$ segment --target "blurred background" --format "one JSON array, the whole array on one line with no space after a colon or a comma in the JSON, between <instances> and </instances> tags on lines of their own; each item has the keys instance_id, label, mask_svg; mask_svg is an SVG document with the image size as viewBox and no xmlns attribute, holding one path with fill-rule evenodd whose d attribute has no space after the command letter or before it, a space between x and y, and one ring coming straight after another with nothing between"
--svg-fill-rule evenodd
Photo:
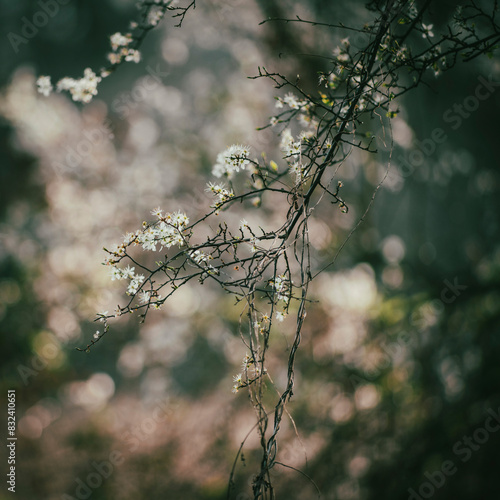
<instances>
[{"instance_id":1,"label":"blurred background","mask_svg":"<svg viewBox=\"0 0 500 500\"><path fill-rule=\"evenodd\" d=\"M213 202L204 191L216 154L234 142L251 145L255 157L263 153L280 161L278 128L257 132L274 113L274 95L284 95L265 80L248 80L262 67L300 76L305 88L317 88L317 71L327 68L328 58L345 33L291 23L258 24L264 17L301 17L361 26L372 18L361 1L340 5L313 0L297 2L211 0L199 3L180 29L168 18L145 39L141 63L125 65L100 85L98 95L88 106L75 105L67 95L40 96L33 85L39 75L80 77L85 67L104 67L111 33L124 32L138 13L132 0L55 1L58 7L28 38L16 38L46 3L1 0L0 81L0 294L2 402L10 388L17 391L17 498L52 500L70 498L117 499L225 499L230 470L239 445L255 424L255 414L244 391L232 395L232 376L239 372L245 349L238 334L239 308L215 287L188 285L141 326L135 316L112 321L109 334L88 355L74 350L87 344L96 330L95 314L125 303L124 289L101 264L107 247L151 217L150 209L184 210L193 221ZM366 220L353 235L335 263L316 280L299 351L294 396L288 408L296 422L300 440L287 419L282 428L278 460L310 475L326 499L351 500L424 498L449 499L493 498L498 493L500 431L500 280L498 124L499 92L493 87L485 101L470 100L482 79L500 80L500 60L484 57L435 78L400 101L400 114L393 120L394 148L391 169ZM311 219L311 239L317 268L331 259L363 213L387 168L388 150L379 138L379 156L356 151L339 172L348 214L325 202ZM286 382L286 358L295 323L291 314L273 333L269 369L279 390ZM250 499L252 475L258 468L259 444L255 433L251 433L237 467L232 498ZM318 496L312 482L292 469L276 466L273 471L278 498L307 499ZM269 197L259 209L226 215L236 224L243 215L252 224L273 228L287 209ZM435 33L455 6L441 1L432 12ZM431 142L436 127L444 130L445 141ZM465 103L469 111L461 117L453 106ZM2 404L0 424L6 430L6 404ZM2 445L1 470L7 470L6 448ZM376 121L364 126L383 137ZM418 156L425 144L431 153ZM3 484L0 499L10 494Z\"/></svg>"}]
</instances>

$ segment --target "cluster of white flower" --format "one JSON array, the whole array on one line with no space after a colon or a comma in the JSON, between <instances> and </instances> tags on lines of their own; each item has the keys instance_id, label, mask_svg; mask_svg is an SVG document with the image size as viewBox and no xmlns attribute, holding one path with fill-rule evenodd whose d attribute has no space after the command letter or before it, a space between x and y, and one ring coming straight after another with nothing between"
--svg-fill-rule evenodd
<instances>
[{"instance_id":1,"label":"cluster of white flower","mask_svg":"<svg viewBox=\"0 0 500 500\"><path fill-rule=\"evenodd\" d=\"M225 175L229 178L236 172L245 169L250 162L248 158L250 152L248 147L236 144L229 147L224 151L218 154L216 162L212 169L212 174L217 177L221 177Z\"/></svg>"},{"instance_id":2,"label":"cluster of white flower","mask_svg":"<svg viewBox=\"0 0 500 500\"><path fill-rule=\"evenodd\" d=\"M224 184L217 184L210 182L207 185L206 191L212 192L217 198L216 202L213 208L217 208L221 206L225 202L234 197L233 191L226 188Z\"/></svg>"},{"instance_id":3,"label":"cluster of white flower","mask_svg":"<svg viewBox=\"0 0 500 500\"><path fill-rule=\"evenodd\" d=\"M261 335L266 335L264 334L269 333L269 329L271 325L271 318L270 314L265 313L261 316L259 321L254 321L253 326L257 332ZM283 322L286 316L286 313L281 311L277 311L275 317L278 322Z\"/></svg>"},{"instance_id":4,"label":"cluster of white flower","mask_svg":"<svg viewBox=\"0 0 500 500\"><path fill-rule=\"evenodd\" d=\"M407 46L403 45L398 48L392 59L393 62L405 62L409 60L410 58L410 52Z\"/></svg>"},{"instance_id":5,"label":"cluster of white flower","mask_svg":"<svg viewBox=\"0 0 500 500\"><path fill-rule=\"evenodd\" d=\"M157 25L163 17L166 11L159 6L155 6L148 12L148 16L147 21L151 26L157 26ZM163 4L168 4L172 2L168 2L164 1ZM163 3L161 2L161 1L157 1L158 4Z\"/></svg>"},{"instance_id":6,"label":"cluster of white flower","mask_svg":"<svg viewBox=\"0 0 500 500\"><path fill-rule=\"evenodd\" d=\"M110 36L110 40L112 48L112 50L116 52L117 51L119 47L126 47L133 41L132 37L130 33L125 34L127 35L122 35L122 34L118 32Z\"/></svg>"},{"instance_id":7,"label":"cluster of white flower","mask_svg":"<svg viewBox=\"0 0 500 500\"><path fill-rule=\"evenodd\" d=\"M304 110L304 111L308 109L309 104L307 100L299 100L292 92L288 92L283 98L277 97L276 100L276 108L283 108L287 104L291 109L300 110Z\"/></svg>"},{"instance_id":8,"label":"cluster of white flower","mask_svg":"<svg viewBox=\"0 0 500 500\"><path fill-rule=\"evenodd\" d=\"M301 148L302 140L306 140L311 133L306 131L301 133L298 138L298 140L295 140L290 130L291 129L285 129L282 133L280 148L284 154L283 158L287 160L290 173L294 176L297 185L301 183L304 179L304 173L305 169L301 161Z\"/></svg>"},{"instance_id":9,"label":"cluster of white flower","mask_svg":"<svg viewBox=\"0 0 500 500\"><path fill-rule=\"evenodd\" d=\"M134 275L130 282L126 293L129 295L136 295L137 292L141 285L144 281L144 275Z\"/></svg>"},{"instance_id":10,"label":"cluster of white flower","mask_svg":"<svg viewBox=\"0 0 500 500\"><path fill-rule=\"evenodd\" d=\"M340 84L344 80L340 77L343 73L343 68L337 65L332 72L326 73L320 73L319 80L319 85L324 85L325 88L329 88L335 90ZM319 93L323 98L328 97L323 94Z\"/></svg>"},{"instance_id":11,"label":"cluster of white flower","mask_svg":"<svg viewBox=\"0 0 500 500\"><path fill-rule=\"evenodd\" d=\"M235 384L233 386L232 391L233 393L237 393L238 391L242 386L243 381L242 380L242 374L240 373L233 377L233 382L235 382Z\"/></svg>"},{"instance_id":12,"label":"cluster of white flower","mask_svg":"<svg viewBox=\"0 0 500 500\"><path fill-rule=\"evenodd\" d=\"M282 300L286 303L288 303L290 298L289 293L290 295L290 282L284 274L275 277L274 281L270 281L270 284L276 292L277 300Z\"/></svg>"},{"instance_id":13,"label":"cluster of white flower","mask_svg":"<svg viewBox=\"0 0 500 500\"><path fill-rule=\"evenodd\" d=\"M252 236L250 239L251 252L254 253L256 253L259 249L259 247L257 246L260 241L260 240L255 237Z\"/></svg>"},{"instance_id":14,"label":"cluster of white flower","mask_svg":"<svg viewBox=\"0 0 500 500\"><path fill-rule=\"evenodd\" d=\"M341 46L337 46L333 51L333 54L336 58L339 63L345 63L349 61L350 60L350 56L348 52L348 51L350 44L348 38L345 38L341 40Z\"/></svg>"},{"instance_id":15,"label":"cluster of white flower","mask_svg":"<svg viewBox=\"0 0 500 500\"><path fill-rule=\"evenodd\" d=\"M129 232L124 236L123 241L120 245L115 245L108 253L112 255L105 260L105 264L110 266L111 280L131 279L126 291L129 296L138 296L140 304L149 304L156 309L160 309L163 302L160 295L154 290L148 290L141 289L145 280L144 274L136 274L134 267L119 268L117 264L126 254L126 248L132 244L141 245L144 250L156 251L157 247L164 248L169 248L174 245L183 246L188 238L184 233L189 223L189 219L186 214L180 211L163 214L163 210L158 207L151 211L152 215L156 216L158 220L151 224L144 222L142 230L138 230L134 233ZM197 250L190 256L199 263L209 258ZM115 316L121 315L121 310L117 309Z\"/></svg>"},{"instance_id":16,"label":"cluster of white flower","mask_svg":"<svg viewBox=\"0 0 500 500\"><path fill-rule=\"evenodd\" d=\"M67 77L62 78L56 85L57 92L66 91L70 92L74 101L78 101L86 103L90 102L97 93L97 85L102 80L101 76L97 76L90 68L85 68L83 78L77 80ZM49 96L53 89L50 77L48 76L40 76L37 80L38 91L45 96Z\"/></svg>"},{"instance_id":17,"label":"cluster of white flower","mask_svg":"<svg viewBox=\"0 0 500 500\"><path fill-rule=\"evenodd\" d=\"M206 262L209 258L210 257L203 252L204 251L199 250L195 250L189 253L190 258L195 262L195 263L200 265L201 263Z\"/></svg>"},{"instance_id":18,"label":"cluster of white flower","mask_svg":"<svg viewBox=\"0 0 500 500\"><path fill-rule=\"evenodd\" d=\"M283 108L286 103L291 109L299 110L299 109L304 111L308 109L309 105L308 100L299 100L292 92L288 92L283 98L277 98L276 107L279 108Z\"/></svg>"},{"instance_id":19,"label":"cluster of white flower","mask_svg":"<svg viewBox=\"0 0 500 500\"><path fill-rule=\"evenodd\" d=\"M387 96L380 91L383 80L371 79L363 83L364 68L360 61L352 66L349 76L344 75L345 71L336 69L330 73L320 75L320 83L325 82L325 88L335 89L340 82L345 82L350 89L357 90L363 84L363 95L359 99L355 108L355 112L361 112L366 110L370 103L380 104ZM327 94L320 92L323 104L331 108L332 112L338 115L339 118L346 118L352 103L346 100L342 101L333 99ZM389 34L380 46L381 48L377 56L380 59L384 58L389 51L393 56L393 60L398 57L403 58L407 57L407 49L403 46L396 51L396 47L391 40ZM307 119L299 118L302 125L307 127ZM307 128L311 129L314 124L317 128L317 123L313 123Z\"/></svg>"},{"instance_id":20,"label":"cluster of white flower","mask_svg":"<svg viewBox=\"0 0 500 500\"><path fill-rule=\"evenodd\" d=\"M384 38L379 46L377 56L377 60L382 60L389 52L392 56L392 62L397 63L403 63L411 60L411 54L409 48L405 45L401 45L395 38L388 34ZM435 35L430 30L432 25L427 26L423 24L423 37L426 38L427 36L431 37Z\"/></svg>"},{"instance_id":21,"label":"cluster of white flower","mask_svg":"<svg viewBox=\"0 0 500 500\"><path fill-rule=\"evenodd\" d=\"M40 76L37 81L38 91L42 94L47 97L49 96L53 89L51 82L51 80L49 76Z\"/></svg>"},{"instance_id":22,"label":"cluster of white flower","mask_svg":"<svg viewBox=\"0 0 500 500\"><path fill-rule=\"evenodd\" d=\"M212 265L207 262L214 258L210 255L206 255L203 251L199 250L195 250L188 253L189 256L198 266L203 267L206 273L201 274L204 278L206 275L210 275L214 276L219 274L219 270Z\"/></svg>"},{"instance_id":23,"label":"cluster of white flower","mask_svg":"<svg viewBox=\"0 0 500 500\"><path fill-rule=\"evenodd\" d=\"M259 377L262 371L258 363L255 363L254 359L249 356L249 354L246 354L243 360L242 365L243 373L239 373L233 377L234 384L232 388L232 393L237 393L239 389L243 388L247 386L253 381L248 379L255 379ZM248 370L253 369L253 373L249 377ZM264 373L268 372L264 367Z\"/></svg>"},{"instance_id":24,"label":"cluster of white flower","mask_svg":"<svg viewBox=\"0 0 500 500\"><path fill-rule=\"evenodd\" d=\"M276 314L276 320L279 322L283 322L285 317L286 317L285 313L281 312L282 311L277 311Z\"/></svg>"},{"instance_id":25,"label":"cluster of white flower","mask_svg":"<svg viewBox=\"0 0 500 500\"><path fill-rule=\"evenodd\" d=\"M56 87L57 92L65 91L69 91L74 101L88 103L92 100L93 96L97 95L97 86L102 79L111 73L107 70L102 70L99 76L94 73L91 68L85 68L83 78L75 79L68 77L64 77L57 82ZM133 42L133 36L129 33L124 35L118 32L110 36L111 47L113 52L108 54L108 58L112 65L119 64L124 60L138 63L141 59L141 55L139 51L128 46ZM37 80L38 91L45 96L49 96L54 89L51 80L50 76L40 76Z\"/></svg>"},{"instance_id":26,"label":"cluster of white flower","mask_svg":"<svg viewBox=\"0 0 500 500\"><path fill-rule=\"evenodd\" d=\"M282 136L280 146L281 151L285 154L284 158L287 158L299 156L301 151L301 141L295 141L291 133L290 129L286 129L282 132Z\"/></svg>"},{"instance_id":27,"label":"cluster of white flower","mask_svg":"<svg viewBox=\"0 0 500 500\"><path fill-rule=\"evenodd\" d=\"M414 0L411 0L408 7L408 14L411 20L415 19L418 15L418 10L415 4Z\"/></svg>"},{"instance_id":28,"label":"cluster of white flower","mask_svg":"<svg viewBox=\"0 0 500 500\"><path fill-rule=\"evenodd\" d=\"M117 267L113 265L111 268L110 273L111 271L111 277L112 281L116 280L120 280L129 278L131 279L134 277L135 273L135 267L126 266L128 267L123 269Z\"/></svg>"},{"instance_id":29,"label":"cluster of white flower","mask_svg":"<svg viewBox=\"0 0 500 500\"><path fill-rule=\"evenodd\" d=\"M135 295L141 285L144 281L144 275L139 275L135 273L135 267L128 266L125 268L120 268L113 264L110 270L112 280L131 279L130 283L127 289L127 295Z\"/></svg>"},{"instance_id":30,"label":"cluster of white flower","mask_svg":"<svg viewBox=\"0 0 500 500\"><path fill-rule=\"evenodd\" d=\"M243 360L242 365L242 366L245 371L249 369L247 368L253 364L253 361L251 357L247 354L246 354Z\"/></svg>"},{"instance_id":31,"label":"cluster of white flower","mask_svg":"<svg viewBox=\"0 0 500 500\"><path fill-rule=\"evenodd\" d=\"M164 248L169 248L175 245L179 246L183 246L185 242L185 238L183 232L186 228L189 222L189 218L183 213L179 211L174 213L167 213L163 215L161 209L156 209L151 212L158 217L159 223L145 227L142 231L138 231L135 236L136 242L142 245L144 250L156 251L157 244L161 250Z\"/></svg>"},{"instance_id":32,"label":"cluster of white flower","mask_svg":"<svg viewBox=\"0 0 500 500\"><path fill-rule=\"evenodd\" d=\"M317 128L318 124L317 120L316 120L311 116L307 114L300 114L298 117L299 124L303 127L306 128L313 129L315 130Z\"/></svg>"},{"instance_id":33,"label":"cluster of white flower","mask_svg":"<svg viewBox=\"0 0 500 500\"><path fill-rule=\"evenodd\" d=\"M118 32L110 36L111 45L113 52L108 54L108 58L112 65L121 63L123 58L127 63L131 61L137 63L141 61L141 55L139 51L128 47L133 40L132 34L128 33L124 35Z\"/></svg>"},{"instance_id":34,"label":"cluster of white flower","mask_svg":"<svg viewBox=\"0 0 500 500\"><path fill-rule=\"evenodd\" d=\"M135 275L134 268L129 266L123 269L117 267L116 265L126 254L126 248L133 244L142 246L144 250L149 250L156 251L158 244L161 248L169 248L174 245L183 246L188 236L183 234L189 222L189 218L184 213L180 212L162 214L162 210L159 207L150 212L160 220L152 224L143 223L144 228L133 233L129 232L124 236L123 241L120 245L113 245L110 250L106 250L110 256L104 260L104 264L111 266L111 276L112 280L119 280L127 278L134 279L140 284L144 279ZM138 287L135 283L130 285L129 290L130 294L134 294Z\"/></svg>"},{"instance_id":35,"label":"cluster of white flower","mask_svg":"<svg viewBox=\"0 0 500 500\"><path fill-rule=\"evenodd\" d=\"M104 259L104 265L110 265L112 266L120 261L125 255L127 246L136 240L136 234L132 233L127 233L122 243L118 245L117 244L113 244L110 250L105 249L111 256ZM122 279L121 275L115 274L113 279Z\"/></svg>"}]
</instances>

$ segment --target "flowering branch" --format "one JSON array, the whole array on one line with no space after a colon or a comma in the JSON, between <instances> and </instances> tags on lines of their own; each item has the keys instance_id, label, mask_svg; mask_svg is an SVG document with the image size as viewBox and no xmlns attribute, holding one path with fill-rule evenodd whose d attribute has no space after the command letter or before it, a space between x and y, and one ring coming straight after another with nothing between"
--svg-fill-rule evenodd
<instances>
[{"instance_id":1,"label":"flowering branch","mask_svg":"<svg viewBox=\"0 0 500 500\"><path fill-rule=\"evenodd\" d=\"M107 67L101 69L97 74L90 68L84 69L84 76L80 79L65 77L59 80L56 85L56 92L69 91L73 100L77 102L89 103L97 93L97 87L100 82L114 72L124 62L132 62L139 63L141 59L141 54L139 50L148 32L157 26L168 10L173 13L172 18L181 18L175 27L180 27L188 11L195 8L195 0L186 7L176 6L177 0L160 0L156 1L142 0L137 4L140 11L140 22L130 22L130 31L124 34L118 32L110 36L111 51L107 56L110 63ZM40 76L37 81L38 91L48 97L54 89L49 76Z\"/></svg>"},{"instance_id":2,"label":"flowering branch","mask_svg":"<svg viewBox=\"0 0 500 500\"><path fill-rule=\"evenodd\" d=\"M338 178L339 169L356 148L375 155L373 135L359 132L364 119L376 118L386 124L398 114L396 99L426 81L429 70L435 76L454 67L458 60L468 61L494 50L500 40L500 29L495 20L496 11L484 12L473 2L455 11L451 22L437 38L433 24L424 24L425 13L431 2L427 1L419 12L414 2L389 0L369 4L374 16L373 21L360 28L304 20L300 18L266 20L277 22L295 22L351 31L364 36L364 46L355 48L347 37L326 57L329 69L319 72L319 90L314 96L302 89L299 78L294 82L284 75L260 67L255 78L267 78L279 89L287 88L288 93L276 98L276 112L263 128L272 127L279 131L282 157L279 161L253 158L250 146L234 144L218 155L212 169L215 180L209 182L206 189L213 197L213 203L202 218L192 222L184 211L165 213L159 207L151 211L153 220L143 222L142 227L126 234L121 242L105 250L107 254L104 264L109 268L111 279L125 282L128 301L111 314L101 313L96 320L104 323L104 333L108 332L110 319L137 311L143 322L151 309L160 309L174 293L194 279L202 284L211 280L234 297L241 308L239 333L247 351L242 363L242 372L235 375L232 391L247 390L257 415L257 428L262 450L260 469L253 482L254 499L275 498L270 472L277 462L278 438L283 416L294 390L295 360L298 352L309 300L309 286L314 276L308 223L316 208L327 200L346 214L349 204L342 194L343 183ZM173 7L171 2L142 1L143 19L132 33L112 35L111 66L97 76L87 68L83 82L64 78L57 86L58 90L69 90L76 101L88 102L96 92L97 82L124 61L138 59L138 48L148 30L152 29L169 9L182 21L194 2L185 8ZM292 342L288 353L286 382L270 412L264 405L265 383L273 383L267 367L267 357L274 322L281 322L292 313L296 315ZM285 201L287 209L278 227L267 229L252 227L244 218L236 228L220 216L238 203L259 207L264 197ZM135 254L138 247L144 251L163 255L151 265ZM38 83L41 91L48 95L50 80L42 76ZM89 351L103 336L98 331L83 351ZM207 237L203 232L206 222L215 220L214 229ZM233 181L245 175L248 186L243 190ZM273 413L272 427L267 419ZM300 133L292 132L299 125Z\"/></svg>"}]
</instances>

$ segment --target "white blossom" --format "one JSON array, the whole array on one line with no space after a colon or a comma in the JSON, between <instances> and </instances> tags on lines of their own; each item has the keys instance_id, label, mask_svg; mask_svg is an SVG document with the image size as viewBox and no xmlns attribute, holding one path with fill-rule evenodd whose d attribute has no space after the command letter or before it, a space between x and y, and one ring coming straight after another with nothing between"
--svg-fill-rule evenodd
<instances>
[{"instance_id":1,"label":"white blossom","mask_svg":"<svg viewBox=\"0 0 500 500\"><path fill-rule=\"evenodd\" d=\"M208 260L208 256L203 252L199 250L194 250L196 251L193 251L189 254L192 259L198 264L202 264L200 263L205 262Z\"/></svg>"},{"instance_id":2,"label":"white blossom","mask_svg":"<svg viewBox=\"0 0 500 500\"><path fill-rule=\"evenodd\" d=\"M102 78L94 73L90 68L85 68L83 78L76 80L72 78L66 77L63 78L57 83L56 88L59 93L64 90L70 92L74 101L79 101L87 103L90 102L94 95L97 95L97 86Z\"/></svg>"},{"instance_id":3,"label":"white blossom","mask_svg":"<svg viewBox=\"0 0 500 500\"><path fill-rule=\"evenodd\" d=\"M251 251L252 253L256 253L258 250L257 244L259 240L257 238L253 237L251 238L250 239Z\"/></svg>"},{"instance_id":4,"label":"white blossom","mask_svg":"<svg viewBox=\"0 0 500 500\"><path fill-rule=\"evenodd\" d=\"M151 26L156 26L162 18L164 14L164 12L161 8L157 7L152 9L148 12L148 16L147 21Z\"/></svg>"},{"instance_id":5,"label":"white blossom","mask_svg":"<svg viewBox=\"0 0 500 500\"><path fill-rule=\"evenodd\" d=\"M124 235L123 240L123 244L127 245L131 243L131 242L135 240L136 236L134 233L128 232Z\"/></svg>"},{"instance_id":6,"label":"white blossom","mask_svg":"<svg viewBox=\"0 0 500 500\"><path fill-rule=\"evenodd\" d=\"M432 37L434 37L434 33L432 32L433 24L427 25L426 25L422 23L422 28L424 32L423 34L423 38Z\"/></svg>"},{"instance_id":7,"label":"white blossom","mask_svg":"<svg viewBox=\"0 0 500 500\"><path fill-rule=\"evenodd\" d=\"M140 287L142 283L144 280L144 276L142 275L135 275L135 276L131 281L127 289L127 294L130 295L135 295Z\"/></svg>"},{"instance_id":8,"label":"white blossom","mask_svg":"<svg viewBox=\"0 0 500 500\"><path fill-rule=\"evenodd\" d=\"M151 296L150 292L144 291L146 290L141 290L140 294L139 295L139 300L141 304L147 304L150 300Z\"/></svg>"},{"instance_id":9,"label":"white blossom","mask_svg":"<svg viewBox=\"0 0 500 500\"><path fill-rule=\"evenodd\" d=\"M216 162L212 169L212 174L217 177L221 177L224 175L231 177L233 173L238 172L246 168L246 166L250 163L248 159L249 152L249 147L235 144L226 149L226 150L218 154Z\"/></svg>"},{"instance_id":10,"label":"white blossom","mask_svg":"<svg viewBox=\"0 0 500 500\"><path fill-rule=\"evenodd\" d=\"M295 176L296 184L299 184L303 179L304 170L304 166L299 162L295 162L289 166L289 171Z\"/></svg>"},{"instance_id":11,"label":"white blossom","mask_svg":"<svg viewBox=\"0 0 500 500\"><path fill-rule=\"evenodd\" d=\"M285 129L282 133L280 148L285 155L285 157L295 156L300 154L301 149L301 145L300 141L295 141L291 133L290 129Z\"/></svg>"},{"instance_id":12,"label":"white blossom","mask_svg":"<svg viewBox=\"0 0 500 500\"><path fill-rule=\"evenodd\" d=\"M284 274L275 277L274 281L270 282L271 286L273 287L277 294L277 299L285 301L287 303L289 300L289 293L290 283Z\"/></svg>"},{"instance_id":13,"label":"white blossom","mask_svg":"<svg viewBox=\"0 0 500 500\"><path fill-rule=\"evenodd\" d=\"M240 221L239 228L242 232L244 229L249 227L248 222L246 219L243 219Z\"/></svg>"},{"instance_id":14,"label":"white blossom","mask_svg":"<svg viewBox=\"0 0 500 500\"><path fill-rule=\"evenodd\" d=\"M126 278L130 278L130 279L134 278L135 274L135 267L133 267L127 266L126 268L122 270L123 277Z\"/></svg>"},{"instance_id":15,"label":"white blossom","mask_svg":"<svg viewBox=\"0 0 500 500\"><path fill-rule=\"evenodd\" d=\"M189 223L189 219L186 214L179 211L162 215L162 211L159 207L152 211L152 214L157 216L160 220L156 225L146 226L142 231L138 231L134 237L144 250L156 251L158 245L160 249L173 247L174 245L183 246L185 242L183 232Z\"/></svg>"},{"instance_id":16,"label":"white blossom","mask_svg":"<svg viewBox=\"0 0 500 500\"><path fill-rule=\"evenodd\" d=\"M350 57L348 53L346 52L344 48L338 46L333 50L333 54L339 62L345 62L349 61Z\"/></svg>"},{"instance_id":17,"label":"white blossom","mask_svg":"<svg viewBox=\"0 0 500 500\"><path fill-rule=\"evenodd\" d=\"M111 266L110 270L111 278L112 281L116 280L120 280L124 278L123 274L120 268L119 268L115 266Z\"/></svg>"},{"instance_id":18,"label":"white blossom","mask_svg":"<svg viewBox=\"0 0 500 500\"><path fill-rule=\"evenodd\" d=\"M293 93L289 92L284 96L283 101L286 104L292 109L299 109L303 108L308 105L306 100L302 101L298 100L296 96Z\"/></svg>"},{"instance_id":19,"label":"white blossom","mask_svg":"<svg viewBox=\"0 0 500 500\"><path fill-rule=\"evenodd\" d=\"M116 33L110 36L111 45L113 50L114 51L115 51L120 47L125 47L129 45L132 41L132 37L130 33L123 35L119 32Z\"/></svg>"},{"instance_id":20,"label":"white blossom","mask_svg":"<svg viewBox=\"0 0 500 500\"><path fill-rule=\"evenodd\" d=\"M49 96L53 89L50 76L40 76L37 80L38 92L42 94L47 97Z\"/></svg>"},{"instance_id":21,"label":"white blossom","mask_svg":"<svg viewBox=\"0 0 500 500\"><path fill-rule=\"evenodd\" d=\"M216 207L225 202L234 196L233 190L228 190L223 183L217 184L211 182L207 184L207 188L206 190L211 192L218 197Z\"/></svg>"},{"instance_id":22,"label":"white blossom","mask_svg":"<svg viewBox=\"0 0 500 500\"><path fill-rule=\"evenodd\" d=\"M139 63L141 59L141 55L140 51L133 49L129 49L126 55L125 56L125 61Z\"/></svg>"}]
</instances>

